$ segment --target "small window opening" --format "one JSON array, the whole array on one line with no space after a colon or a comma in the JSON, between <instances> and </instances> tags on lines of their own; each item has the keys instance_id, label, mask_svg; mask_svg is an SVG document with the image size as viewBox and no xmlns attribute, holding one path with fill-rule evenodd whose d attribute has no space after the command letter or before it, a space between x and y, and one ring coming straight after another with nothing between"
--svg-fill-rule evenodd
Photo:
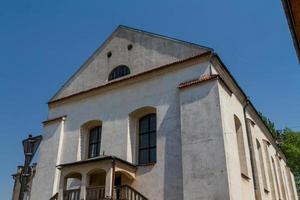
<instances>
[{"instance_id":1,"label":"small window opening","mask_svg":"<svg viewBox=\"0 0 300 200\"><path fill-rule=\"evenodd\" d=\"M112 80L119 78L123 76L125 76L129 74L130 74L130 70L127 66L123 65L121 65L117 67L112 70L109 75L108 79L109 81Z\"/></svg>"}]
</instances>

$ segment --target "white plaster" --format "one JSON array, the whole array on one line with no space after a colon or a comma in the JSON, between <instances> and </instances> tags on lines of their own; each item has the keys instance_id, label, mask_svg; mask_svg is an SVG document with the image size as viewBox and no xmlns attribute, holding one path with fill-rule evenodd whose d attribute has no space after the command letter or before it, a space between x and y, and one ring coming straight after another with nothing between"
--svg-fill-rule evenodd
<instances>
[{"instance_id":1,"label":"white plaster","mask_svg":"<svg viewBox=\"0 0 300 200\"><path fill-rule=\"evenodd\" d=\"M100 121L102 126L102 133L100 154L116 156L137 165L137 120L151 108L157 114L157 163L149 166L138 166L135 173L131 172L131 186L151 200L212 200L216 199L229 200L251 200L258 199L269 200L274 199L273 194L264 192L264 188L259 167L259 157L256 148L253 149L254 167L250 161L250 147L248 143L255 143L256 139L261 142L265 140L270 142L268 159L263 156L265 162L269 162L271 157L275 158L278 152L258 117L251 110L247 110L246 117L252 120L254 124L250 126L250 142L248 140L242 99L233 82L228 81L228 74L214 66L207 60L201 58L179 64L124 81L60 103L51 104L49 108L49 119L67 115L67 120L60 123L48 124L44 129L44 139L41 145L40 157L35 178L33 182L31 200L48 200L57 190L61 200L64 187L64 178L68 173L76 171L83 176L81 199L85 197L85 187L88 181L86 174L100 165L87 164L68 169L61 169L60 175L55 166L62 163L68 163L86 159L87 140L84 125L92 121ZM160 65L176 61L199 52L204 49L183 47L184 45L136 33L132 36L130 32L124 30L112 37L79 73L56 95L56 99L107 83L107 76L114 67L120 64L125 64L131 67L133 75L156 67ZM243 134L249 180L241 177L234 122L234 114L240 119ZM229 90L219 78L181 89L177 88L180 83L198 78L203 74L220 74L225 81L229 82ZM110 162L103 166L106 173L106 195L111 197L112 171ZM279 181L280 187L275 187L276 193L281 192L283 181ZM126 50L128 43L133 43L133 48L130 53ZM258 189L254 191L253 176L257 179ZM266 170L267 180L276 175L274 170L272 175ZM286 164L283 159L276 166L284 168ZM107 61L106 51L112 51L112 57ZM289 179L284 177L286 188ZM232 88L233 94L229 93Z\"/></svg>"}]
</instances>

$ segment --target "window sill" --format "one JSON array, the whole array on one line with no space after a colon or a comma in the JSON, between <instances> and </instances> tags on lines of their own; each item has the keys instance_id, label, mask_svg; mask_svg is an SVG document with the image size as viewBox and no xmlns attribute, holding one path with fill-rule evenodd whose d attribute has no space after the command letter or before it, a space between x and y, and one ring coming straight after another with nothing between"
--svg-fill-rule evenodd
<instances>
[{"instance_id":1,"label":"window sill","mask_svg":"<svg viewBox=\"0 0 300 200\"><path fill-rule=\"evenodd\" d=\"M148 163L146 164L139 164L136 166L140 167L149 166L153 166L157 163Z\"/></svg>"},{"instance_id":2,"label":"window sill","mask_svg":"<svg viewBox=\"0 0 300 200\"><path fill-rule=\"evenodd\" d=\"M249 176L243 173L241 173L242 178L246 179L248 182L251 178Z\"/></svg>"}]
</instances>

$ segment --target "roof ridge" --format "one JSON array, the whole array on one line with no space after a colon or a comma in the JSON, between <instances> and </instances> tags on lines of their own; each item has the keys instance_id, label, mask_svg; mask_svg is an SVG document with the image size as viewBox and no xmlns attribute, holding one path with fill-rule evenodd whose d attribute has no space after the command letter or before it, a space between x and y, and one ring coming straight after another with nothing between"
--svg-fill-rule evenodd
<instances>
[{"instance_id":1,"label":"roof ridge","mask_svg":"<svg viewBox=\"0 0 300 200\"><path fill-rule=\"evenodd\" d=\"M142 29L134 28L129 26L123 25L119 25L116 30L120 29L118 28L123 28L129 30L142 33L153 36L160 38L169 40L175 42L183 44L186 44L197 47L198 48L204 48L211 51L214 51L214 49L210 47L204 46L206 45L202 45L195 43L191 42L176 38L160 34L148 31Z\"/></svg>"}]
</instances>

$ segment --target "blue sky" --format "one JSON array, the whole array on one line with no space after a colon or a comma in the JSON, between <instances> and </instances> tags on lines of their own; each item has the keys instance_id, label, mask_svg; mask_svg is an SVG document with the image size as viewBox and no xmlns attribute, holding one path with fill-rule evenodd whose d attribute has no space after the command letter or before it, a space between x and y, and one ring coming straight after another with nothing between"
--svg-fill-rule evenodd
<instances>
[{"instance_id":1,"label":"blue sky","mask_svg":"<svg viewBox=\"0 0 300 200\"><path fill-rule=\"evenodd\" d=\"M125 25L208 46L215 49L256 107L277 124L278 129L287 126L300 130L300 124L300 83L299 79L300 71L284 12L280 0L255 0L249 1L233 0L227 1L217 0L168 0L160 1L156 0L148 1L135 0L121 1L112 0L108 1L90 0L89 1L63 0L28 0L8 1L0 0L0 120L0 188L1 200L11 199L12 179L10 175L14 173L17 165L22 164L23 160L21 140L31 133L35 135L42 133L41 121L45 120L47 116L47 101L119 24Z\"/></svg>"}]
</instances>

